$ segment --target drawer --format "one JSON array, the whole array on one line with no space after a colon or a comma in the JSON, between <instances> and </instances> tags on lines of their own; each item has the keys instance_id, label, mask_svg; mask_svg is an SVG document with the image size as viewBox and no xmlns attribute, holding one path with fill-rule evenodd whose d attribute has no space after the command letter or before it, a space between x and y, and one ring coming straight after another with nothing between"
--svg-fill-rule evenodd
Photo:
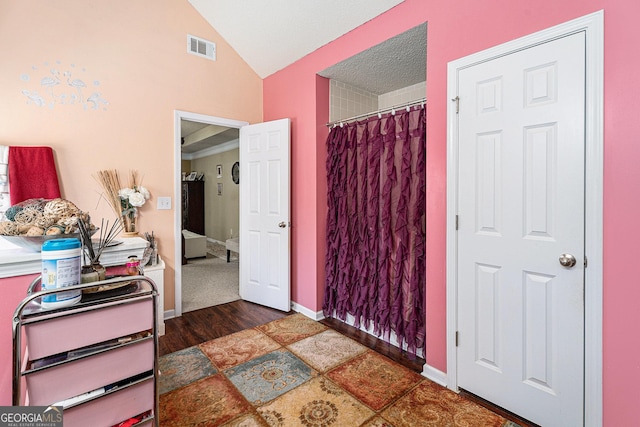
<instances>
[{"instance_id":1,"label":"drawer","mask_svg":"<svg viewBox=\"0 0 640 427\"><path fill-rule=\"evenodd\" d=\"M63 421L64 427L85 427L89 426L94 427L110 427L151 409L156 417L159 415L155 413L154 398L155 392L153 379L151 378L133 386L108 394L91 401L63 411Z\"/></svg>"},{"instance_id":2,"label":"drawer","mask_svg":"<svg viewBox=\"0 0 640 427\"><path fill-rule=\"evenodd\" d=\"M105 306L95 309L75 312L71 311L67 315L28 324L24 326L30 360L33 360L121 337L145 330L152 329L154 325L153 308L153 299L149 297L129 302Z\"/></svg>"},{"instance_id":3,"label":"drawer","mask_svg":"<svg viewBox=\"0 0 640 427\"><path fill-rule=\"evenodd\" d=\"M30 405L37 405L46 406L102 387L147 371L153 370L154 352L154 342L152 338L134 343L98 354L48 368L25 374Z\"/></svg>"}]
</instances>

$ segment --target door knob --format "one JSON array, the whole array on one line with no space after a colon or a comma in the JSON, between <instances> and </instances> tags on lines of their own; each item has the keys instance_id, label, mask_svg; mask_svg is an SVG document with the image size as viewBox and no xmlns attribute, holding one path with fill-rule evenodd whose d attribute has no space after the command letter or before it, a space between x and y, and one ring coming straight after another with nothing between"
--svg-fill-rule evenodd
<instances>
[{"instance_id":1,"label":"door knob","mask_svg":"<svg viewBox=\"0 0 640 427\"><path fill-rule=\"evenodd\" d=\"M560 264L565 267L570 268L576 265L576 260L574 256L570 254L565 254L560 255L559 260Z\"/></svg>"},{"instance_id":2,"label":"door knob","mask_svg":"<svg viewBox=\"0 0 640 427\"><path fill-rule=\"evenodd\" d=\"M281 222L277 225L281 228L285 228L286 227L286 223L283 221L284 222Z\"/></svg>"}]
</instances>

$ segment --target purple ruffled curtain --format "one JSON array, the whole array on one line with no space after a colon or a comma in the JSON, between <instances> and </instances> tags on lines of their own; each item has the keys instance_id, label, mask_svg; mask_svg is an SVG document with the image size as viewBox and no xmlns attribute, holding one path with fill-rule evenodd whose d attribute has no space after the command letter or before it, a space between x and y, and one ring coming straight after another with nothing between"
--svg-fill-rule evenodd
<instances>
[{"instance_id":1,"label":"purple ruffled curtain","mask_svg":"<svg viewBox=\"0 0 640 427\"><path fill-rule=\"evenodd\" d=\"M415 353L418 348L424 351L425 327L424 295L425 283L425 234L424 230L425 200L425 107L416 106L409 113L405 110L331 128L327 141L328 156L327 163L328 207L325 297L323 307L324 316L346 319L348 314L354 316L356 325L373 326L375 334L388 339L392 330L400 343L406 343L408 352Z\"/></svg>"}]
</instances>

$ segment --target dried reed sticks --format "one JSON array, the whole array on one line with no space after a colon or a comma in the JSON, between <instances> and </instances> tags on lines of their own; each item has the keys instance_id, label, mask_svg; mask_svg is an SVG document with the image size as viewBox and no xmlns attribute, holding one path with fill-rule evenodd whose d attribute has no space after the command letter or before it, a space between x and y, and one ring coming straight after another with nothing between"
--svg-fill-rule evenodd
<instances>
[{"instance_id":1,"label":"dried reed sticks","mask_svg":"<svg viewBox=\"0 0 640 427\"><path fill-rule=\"evenodd\" d=\"M92 239L92 232L90 228L90 224L85 223L85 221L81 219L78 220L78 225L80 233L81 241L83 245L85 253L89 259L89 264L99 263L100 257L104 249L112 243L123 228L122 223L120 218L117 218L109 228L109 221L101 220L100 234L98 240L94 242Z\"/></svg>"},{"instance_id":2,"label":"dried reed sticks","mask_svg":"<svg viewBox=\"0 0 640 427\"><path fill-rule=\"evenodd\" d=\"M140 186L140 182L137 170L130 170L129 175L129 188L133 188L132 189L136 188Z\"/></svg>"},{"instance_id":3,"label":"dried reed sticks","mask_svg":"<svg viewBox=\"0 0 640 427\"><path fill-rule=\"evenodd\" d=\"M104 196L114 212L117 218L121 218L123 214L122 211L121 198L120 200L119 192L122 187L120 183L120 179L117 170L100 170L97 174L97 179L104 191ZM132 176L135 174L129 174Z\"/></svg>"}]
</instances>

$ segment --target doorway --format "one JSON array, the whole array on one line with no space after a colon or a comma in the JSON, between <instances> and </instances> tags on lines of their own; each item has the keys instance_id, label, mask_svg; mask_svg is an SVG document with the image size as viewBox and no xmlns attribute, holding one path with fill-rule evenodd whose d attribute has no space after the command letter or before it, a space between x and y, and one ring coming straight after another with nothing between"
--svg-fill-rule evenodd
<instances>
[{"instance_id":1,"label":"doorway","mask_svg":"<svg viewBox=\"0 0 640 427\"><path fill-rule=\"evenodd\" d=\"M452 389L465 388L538 424L591 425L602 417L601 355L602 341L602 154L602 13L597 13L449 63L449 93L452 103L449 112L447 228L447 335L447 384ZM564 188L566 172L577 187ZM505 257L488 260L483 256L501 254ZM568 401L556 403L558 397L570 396ZM509 80L522 88L506 87ZM481 245L483 254L473 251ZM513 133L508 127L520 125ZM534 253L524 247L529 242ZM524 255L524 264L517 259Z\"/></svg>"},{"instance_id":2,"label":"doorway","mask_svg":"<svg viewBox=\"0 0 640 427\"><path fill-rule=\"evenodd\" d=\"M286 311L290 310L290 158L290 119L283 119L250 125L244 122L175 110L174 118L174 171L181 171L181 120L185 119L239 130L239 168L231 168L231 174L238 177L240 199L239 240L237 248L240 253L243 247L249 249L244 256L245 262L239 262L239 295L244 300ZM182 259L182 227L182 213L180 209L175 209L175 260ZM182 316L182 268L175 268L175 316ZM176 173L174 193L176 200L181 200L182 176ZM238 171L244 171L241 179Z\"/></svg>"},{"instance_id":3,"label":"doorway","mask_svg":"<svg viewBox=\"0 0 640 427\"><path fill-rule=\"evenodd\" d=\"M247 125L245 122L226 119L194 113L176 111L174 119L175 159L174 169L176 173L174 190L175 210L175 257L176 261L175 282L175 316L181 316L183 312L183 304L186 297L182 291L189 288L183 282L184 277L182 268L178 268L183 257L182 250L183 219L184 213L182 208L183 182L182 172L183 168L182 160L183 148L182 132L184 128L183 123L187 122L193 126L192 133L202 133L192 138L198 142L193 142L189 151L198 152L201 157L213 156L226 151L230 153L229 149L237 151L238 142L237 135L240 127ZM235 266L239 268L239 260L232 256L230 266L226 265L226 251L225 240L235 237L232 233L239 233L239 226L221 226L221 231L214 236L204 236L206 242L198 243L193 264L199 263L203 264L211 262L220 263L220 268L227 270L231 267ZM196 178L199 173L204 173L208 176L205 180L205 198L222 198L235 190L236 195L238 191L232 179L232 171L235 161L227 165L230 161L220 162L211 167L205 162L199 162L206 165L207 172L194 170ZM210 268L200 264L199 269ZM219 254L225 257L219 260L211 258L219 258ZM217 158L227 159L229 155ZM230 270L225 276L233 274ZM205 247L203 255L201 246ZM209 216L205 209L205 217ZM202 240L196 236L195 240Z\"/></svg>"},{"instance_id":4,"label":"doorway","mask_svg":"<svg viewBox=\"0 0 640 427\"><path fill-rule=\"evenodd\" d=\"M183 294L182 311L186 312L226 303L239 299L239 263L237 242L239 226L239 181L233 179L232 171L239 161L239 129L181 119L182 175L182 197L181 204L184 256L182 260Z\"/></svg>"}]
</instances>

